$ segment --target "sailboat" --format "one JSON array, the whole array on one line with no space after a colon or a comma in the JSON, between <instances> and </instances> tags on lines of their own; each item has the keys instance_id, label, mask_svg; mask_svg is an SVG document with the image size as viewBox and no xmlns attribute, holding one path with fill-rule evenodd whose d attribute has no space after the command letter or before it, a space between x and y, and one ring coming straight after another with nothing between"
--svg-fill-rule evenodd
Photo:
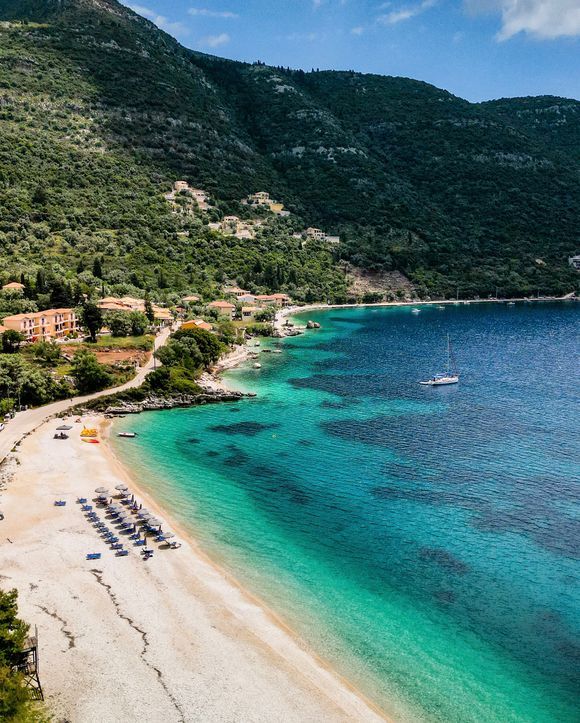
<instances>
[{"instance_id":1,"label":"sailboat","mask_svg":"<svg viewBox=\"0 0 580 723\"><path fill-rule=\"evenodd\" d=\"M456 384L459 382L459 375L457 371L451 348L451 344L449 335L447 335L447 370L443 373L437 374L425 381L420 381L418 384L430 386L438 386Z\"/></svg>"}]
</instances>

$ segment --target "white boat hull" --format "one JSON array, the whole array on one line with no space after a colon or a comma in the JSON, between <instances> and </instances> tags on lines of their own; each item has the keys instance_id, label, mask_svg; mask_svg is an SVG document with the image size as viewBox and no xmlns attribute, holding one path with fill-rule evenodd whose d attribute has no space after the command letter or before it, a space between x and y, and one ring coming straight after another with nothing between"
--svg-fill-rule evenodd
<instances>
[{"instance_id":1,"label":"white boat hull","mask_svg":"<svg viewBox=\"0 0 580 723\"><path fill-rule=\"evenodd\" d=\"M419 382L419 384L423 385L432 386L439 386L455 384L459 383L459 377L447 377L445 378L428 380Z\"/></svg>"}]
</instances>

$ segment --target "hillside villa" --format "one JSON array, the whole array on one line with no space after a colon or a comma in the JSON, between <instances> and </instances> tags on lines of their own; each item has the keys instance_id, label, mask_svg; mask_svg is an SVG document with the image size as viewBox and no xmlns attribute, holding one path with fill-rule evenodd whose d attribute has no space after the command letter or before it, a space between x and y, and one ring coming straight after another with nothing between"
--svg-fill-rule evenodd
<instances>
[{"instance_id":1,"label":"hillside villa","mask_svg":"<svg viewBox=\"0 0 580 723\"><path fill-rule=\"evenodd\" d=\"M284 210L284 205L270 198L269 192L262 191L250 195L245 199L243 199L241 203L253 206L267 206L271 212L277 215L284 216L290 215L290 213Z\"/></svg>"},{"instance_id":2,"label":"hillside villa","mask_svg":"<svg viewBox=\"0 0 580 723\"><path fill-rule=\"evenodd\" d=\"M50 309L38 312L24 313L5 317L2 324L6 328L21 332L27 341L35 341L65 338L69 336L80 332L81 328L73 308L61 308L57 309Z\"/></svg>"},{"instance_id":3,"label":"hillside villa","mask_svg":"<svg viewBox=\"0 0 580 723\"><path fill-rule=\"evenodd\" d=\"M131 297L124 297L120 298L114 297L106 297L97 301L97 306L104 311L122 311L126 312L137 311L145 314L145 300ZM155 323L161 326L166 326L172 323L173 317L171 313L168 309L152 304Z\"/></svg>"},{"instance_id":4,"label":"hillside villa","mask_svg":"<svg viewBox=\"0 0 580 723\"><path fill-rule=\"evenodd\" d=\"M224 300L219 300L211 302L207 305L209 309L215 309L220 316L224 316L232 320L234 319L236 309L235 305L231 303Z\"/></svg>"},{"instance_id":5,"label":"hillside villa","mask_svg":"<svg viewBox=\"0 0 580 723\"><path fill-rule=\"evenodd\" d=\"M197 328L202 329L208 331L212 331L213 328L211 324L207 322L202 319L197 319L193 320L189 320L183 322L180 328L183 329L192 329Z\"/></svg>"},{"instance_id":6,"label":"hillside villa","mask_svg":"<svg viewBox=\"0 0 580 723\"><path fill-rule=\"evenodd\" d=\"M302 238L316 240L320 241L324 241L328 243L336 244L340 243L340 237L328 235L325 231L315 227L309 227L300 233L294 233L293 236L295 238Z\"/></svg>"},{"instance_id":7,"label":"hillside villa","mask_svg":"<svg viewBox=\"0 0 580 723\"><path fill-rule=\"evenodd\" d=\"M175 205L176 196L184 193L192 199L197 205L200 210L205 211L209 209L211 205L207 194L203 189L193 188L190 187L187 181L179 180L174 182L172 190L164 194L165 199Z\"/></svg>"},{"instance_id":8,"label":"hillside villa","mask_svg":"<svg viewBox=\"0 0 580 723\"><path fill-rule=\"evenodd\" d=\"M202 300L199 296L192 294L193 295L189 295L182 298L182 302L185 304L194 304L198 303Z\"/></svg>"},{"instance_id":9,"label":"hillside villa","mask_svg":"<svg viewBox=\"0 0 580 723\"><path fill-rule=\"evenodd\" d=\"M252 320L257 312L261 310L261 308L256 306L244 306L241 310L241 317L242 321L247 321Z\"/></svg>"},{"instance_id":10,"label":"hillside villa","mask_svg":"<svg viewBox=\"0 0 580 723\"><path fill-rule=\"evenodd\" d=\"M255 304L256 299L255 295L254 295L247 292L237 297L238 302L245 304Z\"/></svg>"},{"instance_id":11,"label":"hillside villa","mask_svg":"<svg viewBox=\"0 0 580 723\"><path fill-rule=\"evenodd\" d=\"M223 289L224 294L235 296L238 300L242 297L250 294L250 292L239 287L235 286L228 286Z\"/></svg>"},{"instance_id":12,"label":"hillside villa","mask_svg":"<svg viewBox=\"0 0 580 723\"><path fill-rule=\"evenodd\" d=\"M281 293L275 293L277 294L263 295L256 295L255 298L256 302L268 305L274 305L278 307L286 307L290 305L290 298L288 295Z\"/></svg>"},{"instance_id":13,"label":"hillside villa","mask_svg":"<svg viewBox=\"0 0 580 723\"><path fill-rule=\"evenodd\" d=\"M24 288L25 288L24 284L17 282L9 282L1 287L3 292L15 293L23 292Z\"/></svg>"},{"instance_id":14,"label":"hillside villa","mask_svg":"<svg viewBox=\"0 0 580 723\"><path fill-rule=\"evenodd\" d=\"M235 216L226 216L219 222L211 222L207 225L213 230L219 231L226 235L232 235L240 239L254 239L256 235L255 229L263 224L260 219L252 219L242 220Z\"/></svg>"}]
</instances>

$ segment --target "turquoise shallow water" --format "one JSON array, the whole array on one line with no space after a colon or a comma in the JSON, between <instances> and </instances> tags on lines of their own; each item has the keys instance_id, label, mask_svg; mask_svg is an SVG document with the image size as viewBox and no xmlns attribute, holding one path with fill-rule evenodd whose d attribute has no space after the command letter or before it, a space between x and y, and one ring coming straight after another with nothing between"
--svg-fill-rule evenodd
<instances>
[{"instance_id":1,"label":"turquoise shallow water","mask_svg":"<svg viewBox=\"0 0 580 723\"><path fill-rule=\"evenodd\" d=\"M322 330L268 345L282 348L283 354L261 354L262 369L243 368L228 374L231 385L258 391L258 399L194 409L146 414L117 421L117 428L137 430L139 438L115 442L119 454L135 471L143 485L191 529L207 551L277 611L311 646L396 718L407 721L577 721L580 684L580 486L578 416L578 326L580 306L567 304L426 307L416 316L408 308L340 310L308 315L322 323ZM420 387L416 382L441 368L447 332L454 341L462 378L459 386L435 389Z\"/></svg>"}]
</instances>

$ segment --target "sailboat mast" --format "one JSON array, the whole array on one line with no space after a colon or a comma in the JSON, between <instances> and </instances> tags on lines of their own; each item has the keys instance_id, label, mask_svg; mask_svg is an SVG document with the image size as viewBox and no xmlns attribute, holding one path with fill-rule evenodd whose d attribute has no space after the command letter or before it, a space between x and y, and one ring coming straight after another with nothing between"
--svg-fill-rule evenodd
<instances>
[{"instance_id":1,"label":"sailboat mast","mask_svg":"<svg viewBox=\"0 0 580 723\"><path fill-rule=\"evenodd\" d=\"M447 371L448 375L450 374L451 370L451 358L450 341L450 337L448 333L447 335L447 350L448 354L447 365Z\"/></svg>"}]
</instances>

